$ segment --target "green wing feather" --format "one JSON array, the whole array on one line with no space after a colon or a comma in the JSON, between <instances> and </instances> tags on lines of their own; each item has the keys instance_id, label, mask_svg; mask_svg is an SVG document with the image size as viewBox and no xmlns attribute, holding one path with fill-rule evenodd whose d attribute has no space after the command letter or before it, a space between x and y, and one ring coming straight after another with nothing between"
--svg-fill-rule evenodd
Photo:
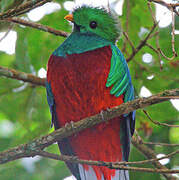
<instances>
[{"instance_id":1,"label":"green wing feather","mask_svg":"<svg viewBox=\"0 0 179 180\"><path fill-rule=\"evenodd\" d=\"M124 102L126 102L134 99L134 90L131 81L131 79L128 67L125 59L121 52L116 46L112 44L111 47L112 51L111 64L110 70L107 81L106 86L107 87L113 86L112 87L110 93L118 97L123 94L124 94Z\"/></svg>"},{"instance_id":2,"label":"green wing feather","mask_svg":"<svg viewBox=\"0 0 179 180\"><path fill-rule=\"evenodd\" d=\"M134 89L132 84L130 75L126 60L125 59L121 52L116 46L112 44L111 47L112 51L111 64L110 71L107 80L106 87L112 87L110 93L110 94L114 95L118 97L123 94L124 96L124 102L130 101L134 99ZM129 154L130 150L130 140L132 135L133 135L135 127L135 111L132 112L128 114L124 114L123 116L125 119L125 121L122 121L121 124L120 137L122 145L122 149L123 159L124 161L128 161Z\"/></svg>"}]
</instances>

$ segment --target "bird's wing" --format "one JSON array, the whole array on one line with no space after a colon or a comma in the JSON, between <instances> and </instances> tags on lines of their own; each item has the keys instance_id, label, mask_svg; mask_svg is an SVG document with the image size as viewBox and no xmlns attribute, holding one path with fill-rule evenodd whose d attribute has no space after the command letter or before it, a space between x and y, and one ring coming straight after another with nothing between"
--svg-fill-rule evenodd
<instances>
[{"instance_id":1,"label":"bird's wing","mask_svg":"<svg viewBox=\"0 0 179 180\"><path fill-rule=\"evenodd\" d=\"M129 101L134 99L134 92L128 67L125 59L121 52L115 45L111 45L112 51L111 65L110 70L107 81L106 86L108 87L112 86L110 93L116 95L114 96L118 97L123 94L125 94L124 101L125 102Z\"/></svg>"},{"instance_id":2,"label":"bird's wing","mask_svg":"<svg viewBox=\"0 0 179 180\"><path fill-rule=\"evenodd\" d=\"M110 71L108 76L106 85L107 87L111 87L112 86L110 93L115 96L118 97L123 94L124 96L124 102L130 101L134 99L134 89L132 84L130 75L127 63L123 55L119 49L114 45L111 45L112 53L111 64ZM123 146L123 154L124 160L128 160L129 153L130 149L130 140L132 135L133 135L135 127L135 111L128 114L123 115L124 119L125 119L121 125L121 139Z\"/></svg>"},{"instance_id":3,"label":"bird's wing","mask_svg":"<svg viewBox=\"0 0 179 180\"><path fill-rule=\"evenodd\" d=\"M55 107L55 103L51 87L50 83L47 81L45 82L46 88L47 100L50 110L52 116L51 123L51 127L54 125L56 117Z\"/></svg>"}]
</instances>

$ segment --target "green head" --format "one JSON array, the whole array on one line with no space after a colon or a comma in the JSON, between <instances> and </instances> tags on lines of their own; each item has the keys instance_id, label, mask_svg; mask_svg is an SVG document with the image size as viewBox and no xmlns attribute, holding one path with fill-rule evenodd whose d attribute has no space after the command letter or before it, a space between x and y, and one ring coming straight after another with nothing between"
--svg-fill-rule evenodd
<instances>
[{"instance_id":1,"label":"green head","mask_svg":"<svg viewBox=\"0 0 179 180\"><path fill-rule=\"evenodd\" d=\"M119 25L118 21L109 13L104 9L102 8L97 8L85 6L83 6L74 10L72 15L68 15L64 18L71 21L74 23L74 32L78 31L78 32L82 33L95 34L112 42L115 43L120 34Z\"/></svg>"}]
</instances>

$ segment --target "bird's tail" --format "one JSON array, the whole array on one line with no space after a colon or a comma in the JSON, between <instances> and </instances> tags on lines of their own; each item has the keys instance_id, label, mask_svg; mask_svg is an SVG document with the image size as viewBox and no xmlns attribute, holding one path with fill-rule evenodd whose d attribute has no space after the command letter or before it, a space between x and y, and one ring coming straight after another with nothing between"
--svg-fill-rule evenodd
<instances>
[{"instance_id":1,"label":"bird's tail","mask_svg":"<svg viewBox=\"0 0 179 180\"><path fill-rule=\"evenodd\" d=\"M82 180L129 180L129 175L128 171L124 170L117 170L115 171L115 175L110 175L107 177L103 177L105 176L101 173L102 174L97 174L91 166L88 166L88 169L84 168L83 165L79 164L79 171L81 179Z\"/></svg>"}]
</instances>

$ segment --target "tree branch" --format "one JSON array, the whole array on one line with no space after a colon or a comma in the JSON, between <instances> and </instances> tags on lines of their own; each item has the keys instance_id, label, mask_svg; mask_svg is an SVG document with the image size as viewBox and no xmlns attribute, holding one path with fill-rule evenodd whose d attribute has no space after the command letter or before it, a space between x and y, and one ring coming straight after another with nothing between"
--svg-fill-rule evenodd
<instances>
[{"instance_id":1,"label":"tree branch","mask_svg":"<svg viewBox=\"0 0 179 180\"><path fill-rule=\"evenodd\" d=\"M154 142L143 142L143 144L150 145L163 146L175 147L179 146L179 144L170 144L166 143Z\"/></svg>"},{"instance_id":2,"label":"tree branch","mask_svg":"<svg viewBox=\"0 0 179 180\"><path fill-rule=\"evenodd\" d=\"M161 58L162 55L165 59L169 60L173 60L173 59L178 56L176 51L175 50L175 21L174 10L172 9L170 9L172 14L172 33L171 31L172 38L171 43L173 56L171 57L167 57L163 52L160 47L159 42L159 34L156 35L156 42L157 50L155 50L152 46L148 45L147 46L149 47L157 53L159 58L160 69L162 69ZM150 12L151 13L154 24L157 23L156 19L151 7L151 4L148 2L147 4L149 8ZM160 0L158 1L162 2ZM158 26L157 28L159 28Z\"/></svg>"},{"instance_id":3,"label":"tree branch","mask_svg":"<svg viewBox=\"0 0 179 180\"><path fill-rule=\"evenodd\" d=\"M9 17L17 16L21 14L25 13L31 10L44 4L48 2L50 2L53 0L30 0L32 1L27 1L27 2L22 4L17 7L13 8L15 9L10 9L5 12L0 13L0 19L2 20Z\"/></svg>"},{"instance_id":4,"label":"tree branch","mask_svg":"<svg viewBox=\"0 0 179 180\"><path fill-rule=\"evenodd\" d=\"M147 41L151 36L155 28L157 27L158 23L154 23L154 24L151 29L150 31L144 40L141 40L141 41L138 46L134 49L133 50L132 54L125 60L128 62L138 53L138 51L143 47L144 47L147 42Z\"/></svg>"},{"instance_id":5,"label":"tree branch","mask_svg":"<svg viewBox=\"0 0 179 180\"><path fill-rule=\"evenodd\" d=\"M174 125L165 123L157 122L159 121L154 121L149 115L146 110L143 110L143 111L151 122L157 125L170 127L179 128L179 125Z\"/></svg>"},{"instance_id":6,"label":"tree branch","mask_svg":"<svg viewBox=\"0 0 179 180\"><path fill-rule=\"evenodd\" d=\"M101 113L84 119L74 123L72 128L70 124L65 127L61 128L57 130L52 133L35 140L27 144L24 144L14 148L1 153L0 154L0 164L1 164L18 159L24 157L31 157L35 151L41 150L50 145L62 139L87 128L90 128L102 122L104 123L104 118L106 121L115 117L118 117L122 115L122 114L126 114L132 111L146 107L153 104L161 103L161 102L169 100L168 98L163 98L161 97L171 96L169 97L175 96L173 97L179 96L179 87L178 89L168 90L165 91L147 98L139 98L135 100L125 103L121 104L121 105L108 110L109 111L104 111L102 119ZM152 158L154 157L149 157Z\"/></svg>"},{"instance_id":7,"label":"tree branch","mask_svg":"<svg viewBox=\"0 0 179 180\"><path fill-rule=\"evenodd\" d=\"M153 2L161 5L166 7L167 8L171 11L172 9L179 17L179 13L176 9L177 6L178 8L179 4L179 3L167 3L161 0L148 0L149 2Z\"/></svg>"},{"instance_id":8,"label":"tree branch","mask_svg":"<svg viewBox=\"0 0 179 180\"><path fill-rule=\"evenodd\" d=\"M164 159L163 157L161 158L142 161L132 162L107 162L101 161L83 160L76 158L78 157L72 156L60 155L60 156L56 154L49 153L44 151L38 151L37 154L43 157L52 159L57 160L65 161L66 162L77 163L91 165L101 166L105 166L111 169L122 169L129 170L140 171L154 173L179 173L179 170L175 170L161 169L143 168L137 167L130 167L124 165L137 164L142 164L150 162L159 160ZM176 151L172 153L171 152L172 156L178 153L179 153L179 151Z\"/></svg>"},{"instance_id":9,"label":"tree branch","mask_svg":"<svg viewBox=\"0 0 179 180\"><path fill-rule=\"evenodd\" d=\"M24 157L32 157L36 155L40 155L46 157L52 158L53 159L62 160L64 157L49 153L42 150L46 147L57 141L69 136L86 128L89 128L104 121L100 114L99 114L74 123L73 127L69 126L61 128L58 130L48 135L42 137L31 142L27 144L21 145L17 147L4 152L0 153L0 164L15 160ZM137 139L133 139L132 142L141 152L147 156L147 158L153 158L148 160L136 162L124 162L116 163L104 162L90 161L80 160L75 157L65 157L68 158L73 158L65 161L73 162L72 160L76 161L76 163L83 163L87 164L90 163L94 163L91 165L97 165L106 166L110 168L132 170L149 172L166 173L179 173L179 170L169 170L164 166L163 166L157 161L165 157L160 158L156 158L154 152L150 151L145 145L140 143ZM104 113L104 119L108 120L110 119L132 111L136 109L143 108L153 104L159 103L170 99L171 98L175 98L179 96L179 89L172 90L166 91L148 98L140 98L130 102L123 104L108 111ZM26 21L16 18L8 18L9 17L17 16L43 4L44 4L53 0L38 0L34 1L29 1L25 3L14 9L11 9L3 13L0 13L0 20L7 18L7 21L25 25L31 27L36 28L43 31L48 32L65 37L69 34L65 32L53 29L50 27L39 24ZM0 75L15 79L21 80L35 84L44 86L45 78L40 78L30 74L28 74L11 69L0 67ZM130 61L143 46L145 46L148 39L151 38L153 32L156 26L155 27L155 23L151 30L145 39L140 42L138 46L134 48L133 44L129 42L131 45L133 52L126 61ZM123 166L129 164L135 164L146 163L151 161L158 169L147 168L129 167ZM164 158L170 157L179 152L175 150L175 152L169 154ZM172 179L172 175L165 174L164 176L168 179ZM175 5L170 4L170 7L172 7L174 12L176 11L175 7L179 5ZM149 0L155 2L160 0Z\"/></svg>"},{"instance_id":10,"label":"tree branch","mask_svg":"<svg viewBox=\"0 0 179 180\"><path fill-rule=\"evenodd\" d=\"M155 159L156 157L155 153L154 152L151 148L148 148L145 144L144 146L143 141L142 139L135 130L136 137L133 137L132 140L132 144L148 159ZM153 161L152 163L155 167L159 169L168 170L167 168L158 161ZM176 180L176 178L171 175L167 174L163 174L164 177L169 180Z\"/></svg>"},{"instance_id":11,"label":"tree branch","mask_svg":"<svg viewBox=\"0 0 179 180\"><path fill-rule=\"evenodd\" d=\"M140 164L144 164L152 162L157 161L164 159L169 158L179 153L179 150L177 150L167 155L160 158L157 158L140 161L128 162L123 161L119 162L106 162L102 161L86 160L78 159L78 157L74 156L60 155L49 153L48 152L39 150L39 151L36 152L36 155L38 155L52 159L57 160L65 161L66 162L77 163L91 165L103 166L107 166L107 167L111 168L111 165L119 166L124 165L129 165Z\"/></svg>"},{"instance_id":12,"label":"tree branch","mask_svg":"<svg viewBox=\"0 0 179 180\"><path fill-rule=\"evenodd\" d=\"M132 42L129 38L127 33L125 32L123 32L123 36L124 35L126 39L129 43L132 49L132 51L135 51L135 48Z\"/></svg>"},{"instance_id":13,"label":"tree branch","mask_svg":"<svg viewBox=\"0 0 179 180\"><path fill-rule=\"evenodd\" d=\"M14 69L11 69L0 66L0 76L4 76L10 78L25 81L23 82L28 82L36 85L45 86L45 80L47 79L43 78L42 78L35 76L31 74L26 73L18 71Z\"/></svg>"},{"instance_id":14,"label":"tree branch","mask_svg":"<svg viewBox=\"0 0 179 180\"><path fill-rule=\"evenodd\" d=\"M51 27L36 23L27 21L25 20L23 20L19 18L6 18L8 19L4 19L7 21L23 25L34 28L41 30L45 32L52 33L52 34L61 36L65 37L69 36L67 35L69 34L63 31L58 30L51 28ZM135 49L133 45L133 44L130 40L126 33L124 33L124 35L129 42L132 48L132 54L125 60L128 62L137 54L140 49L146 45L148 39L151 38L152 34L158 23L154 23L154 24L151 29L150 31L144 40L141 40L141 41L137 47Z\"/></svg>"},{"instance_id":15,"label":"tree branch","mask_svg":"<svg viewBox=\"0 0 179 180\"><path fill-rule=\"evenodd\" d=\"M54 35L66 37L68 36L68 33L63 31L54 29L48 26L43 25L41 24L28 21L18 18L14 17L12 18L8 18L4 20L10 22L14 23L19 24L33 28L46 32L54 34Z\"/></svg>"}]
</instances>

